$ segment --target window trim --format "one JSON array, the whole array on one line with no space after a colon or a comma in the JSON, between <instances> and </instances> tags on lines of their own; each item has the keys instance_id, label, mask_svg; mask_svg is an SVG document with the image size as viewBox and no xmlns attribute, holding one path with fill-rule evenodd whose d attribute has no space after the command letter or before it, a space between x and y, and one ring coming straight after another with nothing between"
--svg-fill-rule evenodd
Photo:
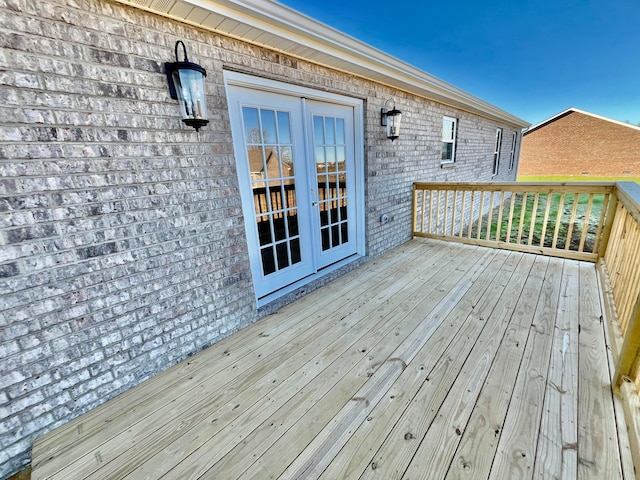
<instances>
[{"instance_id":1,"label":"window trim","mask_svg":"<svg viewBox=\"0 0 640 480\"><path fill-rule=\"evenodd\" d=\"M515 165L516 141L517 143L517 132L513 130L512 135L512 141L510 155L509 166L508 171L512 171Z\"/></svg>"},{"instance_id":2,"label":"window trim","mask_svg":"<svg viewBox=\"0 0 640 480\"><path fill-rule=\"evenodd\" d=\"M492 176L497 176L499 171L500 153L502 141L502 137L503 129L498 127L496 130L496 135L493 160L493 171Z\"/></svg>"},{"instance_id":3,"label":"window trim","mask_svg":"<svg viewBox=\"0 0 640 480\"><path fill-rule=\"evenodd\" d=\"M449 165L455 163L456 159L457 142L458 128L458 119L450 116L443 115L442 121L441 142L441 153L442 151L442 144L447 143L452 143L452 152L451 159L443 160L441 157L440 161L441 165ZM454 127L453 136L453 140L444 140L444 121L449 121L453 123Z\"/></svg>"}]
</instances>

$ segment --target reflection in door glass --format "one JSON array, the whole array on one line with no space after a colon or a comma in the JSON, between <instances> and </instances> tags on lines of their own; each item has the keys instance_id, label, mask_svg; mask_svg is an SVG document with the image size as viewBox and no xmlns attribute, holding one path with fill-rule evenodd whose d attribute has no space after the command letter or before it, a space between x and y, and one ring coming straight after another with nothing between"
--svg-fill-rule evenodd
<instances>
[{"instance_id":1,"label":"reflection in door glass","mask_svg":"<svg viewBox=\"0 0 640 480\"><path fill-rule=\"evenodd\" d=\"M320 226L322 250L325 251L348 242L348 235L346 174L345 154L346 150L345 137L345 122L343 118L313 115L313 133L315 156Z\"/></svg>"},{"instance_id":2,"label":"reflection in door glass","mask_svg":"<svg viewBox=\"0 0 640 480\"><path fill-rule=\"evenodd\" d=\"M263 108L243 107L242 111L245 140L253 193L255 214L259 240L263 274L268 275L284 269L301 261L295 185L291 125L289 112Z\"/></svg>"}]
</instances>

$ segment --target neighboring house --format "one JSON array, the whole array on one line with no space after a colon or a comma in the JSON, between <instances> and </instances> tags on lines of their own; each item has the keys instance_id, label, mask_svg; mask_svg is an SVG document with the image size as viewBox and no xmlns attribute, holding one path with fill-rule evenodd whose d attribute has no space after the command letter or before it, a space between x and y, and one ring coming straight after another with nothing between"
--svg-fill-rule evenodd
<instances>
[{"instance_id":1,"label":"neighboring house","mask_svg":"<svg viewBox=\"0 0 640 480\"><path fill-rule=\"evenodd\" d=\"M432 76L277 3L264 0L170 0L131 0L131 5L103 0L54 0L43 2L11 0L0 7L3 34L0 56L0 372L0 478L27 464L32 440L247 325L361 263L410 239L412 181L515 181L521 130L529 124ZM170 98L163 63L174 61L174 46L179 39L185 43L190 60L205 67L209 123L198 132L181 123L179 103ZM391 143L380 124L380 112L392 97L403 114L401 136ZM278 137L255 127L267 119L277 118Z\"/></svg>"},{"instance_id":2,"label":"neighboring house","mask_svg":"<svg viewBox=\"0 0 640 480\"><path fill-rule=\"evenodd\" d=\"M570 108L530 128L523 133L523 137L518 176L522 178L534 176L577 176L587 180L591 177L640 177L640 127L613 120L574 108Z\"/></svg>"}]
</instances>

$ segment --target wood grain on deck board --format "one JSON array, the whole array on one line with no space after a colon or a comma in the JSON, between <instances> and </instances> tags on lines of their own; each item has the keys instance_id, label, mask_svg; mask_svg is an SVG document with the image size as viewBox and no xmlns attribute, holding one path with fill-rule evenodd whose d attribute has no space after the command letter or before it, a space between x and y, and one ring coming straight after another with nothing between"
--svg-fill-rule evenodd
<instances>
[{"instance_id":1,"label":"wood grain on deck board","mask_svg":"<svg viewBox=\"0 0 640 480\"><path fill-rule=\"evenodd\" d=\"M629 472L629 448L619 449L617 441L625 436L612 402L598 288L593 265L579 262L418 238L400 248L364 265L42 438L34 446L34 478L164 478L241 479L256 478L390 479L583 478L621 478L621 462Z\"/></svg>"}]
</instances>

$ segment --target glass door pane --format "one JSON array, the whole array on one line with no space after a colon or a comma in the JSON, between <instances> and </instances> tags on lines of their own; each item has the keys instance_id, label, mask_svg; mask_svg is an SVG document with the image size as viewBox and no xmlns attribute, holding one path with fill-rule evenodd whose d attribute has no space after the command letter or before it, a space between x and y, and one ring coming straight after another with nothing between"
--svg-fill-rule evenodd
<instances>
[{"instance_id":1,"label":"glass door pane","mask_svg":"<svg viewBox=\"0 0 640 480\"><path fill-rule=\"evenodd\" d=\"M348 201L347 186L345 131L345 123L343 118L313 115L313 131L317 186L320 223L321 249L325 251L348 242L349 238L347 225L348 219L347 205Z\"/></svg>"},{"instance_id":2,"label":"glass door pane","mask_svg":"<svg viewBox=\"0 0 640 480\"><path fill-rule=\"evenodd\" d=\"M355 151L353 117L353 109L349 107L312 101L308 101L309 139L309 148L312 155L312 188L315 187L315 206L313 214L314 220L314 235L316 243L316 266L322 268L356 253L357 199L355 189Z\"/></svg>"},{"instance_id":3,"label":"glass door pane","mask_svg":"<svg viewBox=\"0 0 640 480\"><path fill-rule=\"evenodd\" d=\"M298 225L298 208L296 196L290 112L270 108L242 107L244 131L250 174L263 275L267 276L301 262L300 237Z\"/></svg>"}]
</instances>

